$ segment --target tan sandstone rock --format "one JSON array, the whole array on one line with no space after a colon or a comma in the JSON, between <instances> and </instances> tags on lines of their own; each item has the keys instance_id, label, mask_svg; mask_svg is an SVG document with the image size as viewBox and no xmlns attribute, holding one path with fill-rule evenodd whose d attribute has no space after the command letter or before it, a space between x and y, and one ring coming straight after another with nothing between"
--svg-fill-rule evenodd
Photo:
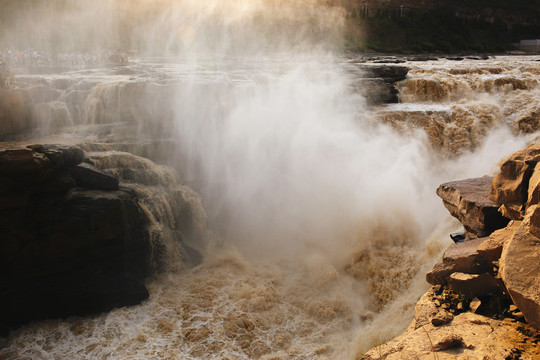
<instances>
[{"instance_id":1,"label":"tan sandstone rock","mask_svg":"<svg viewBox=\"0 0 540 360\"><path fill-rule=\"evenodd\" d=\"M496 261L500 258L503 248L504 244L512 237L517 228L521 225L521 221L511 221L507 227L496 231L492 233L489 237L485 238L483 242L478 246L477 251L481 256L491 261Z\"/></svg>"},{"instance_id":2,"label":"tan sandstone rock","mask_svg":"<svg viewBox=\"0 0 540 360\"><path fill-rule=\"evenodd\" d=\"M515 305L521 310L529 324L535 328L540 329L540 237L540 230L538 227L540 224L540 208L538 204L528 209L527 215L524 221L515 232L513 236L505 245L501 256L499 273Z\"/></svg>"},{"instance_id":3,"label":"tan sandstone rock","mask_svg":"<svg viewBox=\"0 0 540 360\"><path fill-rule=\"evenodd\" d=\"M467 241L450 246L444 254L442 260L434 266L432 270L426 274L426 280L433 285L447 285L450 274L457 272L472 274L479 274L490 271L492 266L488 260L479 255L477 251L478 246L484 241L484 238L480 238L468 241Z\"/></svg>"},{"instance_id":4,"label":"tan sandstone rock","mask_svg":"<svg viewBox=\"0 0 540 360\"><path fill-rule=\"evenodd\" d=\"M510 158L504 161L501 165L499 174L493 179L489 195L489 199L498 204L502 204L519 203L524 204L528 201L529 180L537 163L540 159L540 145L531 145L526 148L513 154Z\"/></svg>"},{"instance_id":5,"label":"tan sandstone rock","mask_svg":"<svg viewBox=\"0 0 540 360\"><path fill-rule=\"evenodd\" d=\"M419 299L415 307L414 319L408 328L416 329L424 325L431 323L433 318L436 317L439 312L439 308L437 306L432 300L435 296L435 293L432 288Z\"/></svg>"},{"instance_id":6,"label":"tan sandstone rock","mask_svg":"<svg viewBox=\"0 0 540 360\"><path fill-rule=\"evenodd\" d=\"M445 206L453 216L457 218L464 226L467 232L468 238L473 238L487 236L495 230L505 227L509 220L501 215L498 211L499 205L488 198L493 177L482 177L480 178L468 179L446 183L439 186L437 193L442 199Z\"/></svg>"},{"instance_id":7,"label":"tan sandstone rock","mask_svg":"<svg viewBox=\"0 0 540 360\"><path fill-rule=\"evenodd\" d=\"M540 359L540 268L540 164L540 145L532 145L516 153L502 163L500 172L489 185L490 178L472 179L440 185L437 192L452 215L460 220L468 232L467 237L481 236L485 237L451 246L445 253L442 259L425 277L432 284L448 285L452 293L457 292L470 298L477 296L469 305L470 311L461 313L467 308L461 303L450 309L447 303L442 303L435 286L419 300L415 309L415 318L404 334L356 358L361 360L390 359L480 359L484 360L507 359ZM489 236L484 207L498 208L505 217L513 220L505 228L492 232ZM506 316L503 320L481 316L488 308L499 317ZM506 296L500 296L505 287L515 305L508 307ZM497 269L497 261L499 265L499 279L492 275ZM520 321L527 320L528 326Z\"/></svg>"},{"instance_id":8,"label":"tan sandstone rock","mask_svg":"<svg viewBox=\"0 0 540 360\"><path fill-rule=\"evenodd\" d=\"M530 227L529 230L530 231L532 235L537 236L535 237L540 238L540 208L539 206L535 206L530 208L529 209L529 221L528 223Z\"/></svg>"},{"instance_id":9,"label":"tan sandstone rock","mask_svg":"<svg viewBox=\"0 0 540 360\"><path fill-rule=\"evenodd\" d=\"M479 274L468 274L456 272L449 276L448 283L449 287L456 292L464 295L470 299L476 297L483 296L492 293L499 293L500 291L497 280L492 275L487 273Z\"/></svg>"},{"instance_id":10,"label":"tan sandstone rock","mask_svg":"<svg viewBox=\"0 0 540 360\"><path fill-rule=\"evenodd\" d=\"M533 172L529 180L528 193L527 202L526 206L529 207L536 204L540 203L540 165L537 163L534 168Z\"/></svg>"},{"instance_id":11,"label":"tan sandstone rock","mask_svg":"<svg viewBox=\"0 0 540 360\"><path fill-rule=\"evenodd\" d=\"M430 360L464 360L477 359L488 360L513 359L512 354L520 354L520 359L540 359L540 348L537 344L539 332L524 324L508 321L500 321L469 312L456 315L448 325L436 326L430 323L424 323L416 327L411 326L404 334L384 344L374 347L364 354L357 357L358 360L374 360L378 359L395 360L415 360L419 359Z\"/></svg>"},{"instance_id":12,"label":"tan sandstone rock","mask_svg":"<svg viewBox=\"0 0 540 360\"><path fill-rule=\"evenodd\" d=\"M511 220L523 220L525 207L523 204L516 202L515 203L511 203L503 204L499 207L498 211L505 217Z\"/></svg>"},{"instance_id":13,"label":"tan sandstone rock","mask_svg":"<svg viewBox=\"0 0 540 360\"><path fill-rule=\"evenodd\" d=\"M525 183L526 179L530 176L531 170L530 166L524 161L510 159L501 164L501 171L493 180L489 196L489 199L498 204L511 203L525 203L526 195L527 188Z\"/></svg>"},{"instance_id":14,"label":"tan sandstone rock","mask_svg":"<svg viewBox=\"0 0 540 360\"><path fill-rule=\"evenodd\" d=\"M431 320L431 323L435 326L439 326L444 325L449 323L453 320L454 316L453 314L445 310L441 309Z\"/></svg>"}]
</instances>

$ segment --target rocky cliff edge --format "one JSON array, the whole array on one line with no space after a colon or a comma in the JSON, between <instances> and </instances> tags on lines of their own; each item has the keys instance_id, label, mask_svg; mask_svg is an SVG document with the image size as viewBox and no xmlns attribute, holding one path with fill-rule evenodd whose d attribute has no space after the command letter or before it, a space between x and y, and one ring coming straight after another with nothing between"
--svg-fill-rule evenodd
<instances>
[{"instance_id":1,"label":"rocky cliff edge","mask_svg":"<svg viewBox=\"0 0 540 360\"><path fill-rule=\"evenodd\" d=\"M462 223L465 229L463 236L455 236L456 243L445 252L442 258L426 276L427 281L434 286L416 304L414 319L405 333L385 344L375 347L359 358L364 360L381 359L540 359L540 145L531 145L501 162L499 173L494 178L486 177L451 182L441 185L437 191L447 209Z\"/></svg>"},{"instance_id":2,"label":"rocky cliff edge","mask_svg":"<svg viewBox=\"0 0 540 360\"><path fill-rule=\"evenodd\" d=\"M200 262L202 257L195 247L203 247L206 236L206 215L197 194L187 187L181 185L175 173L169 168L157 165L149 160L128 153L113 151L105 146L94 144L80 144L76 146L45 144L29 145L17 143L1 143L0 148L0 335L5 335L11 329L30 321L107 311L115 307L137 304L149 296L144 280L153 273Z\"/></svg>"}]
</instances>

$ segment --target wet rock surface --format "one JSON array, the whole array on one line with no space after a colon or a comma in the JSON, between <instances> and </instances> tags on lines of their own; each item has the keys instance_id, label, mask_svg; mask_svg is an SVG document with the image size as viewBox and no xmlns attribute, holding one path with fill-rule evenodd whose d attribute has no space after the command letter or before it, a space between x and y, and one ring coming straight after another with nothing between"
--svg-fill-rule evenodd
<instances>
[{"instance_id":1,"label":"wet rock surface","mask_svg":"<svg viewBox=\"0 0 540 360\"><path fill-rule=\"evenodd\" d=\"M393 83L399 81L404 80L409 70L406 66L392 65L371 65L373 66L368 66L364 69L369 73L373 74L377 77L381 77L386 83Z\"/></svg>"},{"instance_id":2,"label":"wet rock surface","mask_svg":"<svg viewBox=\"0 0 540 360\"><path fill-rule=\"evenodd\" d=\"M74 179L79 186L85 187L93 189L112 190L117 190L119 187L119 182L118 178L108 175L100 171L92 165L86 163L82 163L73 167L70 172L71 177Z\"/></svg>"},{"instance_id":3,"label":"wet rock surface","mask_svg":"<svg viewBox=\"0 0 540 360\"><path fill-rule=\"evenodd\" d=\"M190 189L179 184L176 176L171 170L130 154L114 152L84 152L82 146L4 144L0 146L0 323L0 329L4 335L9 329L33 320L106 311L115 307L137 304L149 296L144 284L147 276L168 266L168 256L177 256L176 266L186 265L191 261L200 263L200 252L195 248L206 236L206 217L197 194Z\"/></svg>"},{"instance_id":4,"label":"wet rock surface","mask_svg":"<svg viewBox=\"0 0 540 360\"><path fill-rule=\"evenodd\" d=\"M396 65L364 65L360 66L363 75L355 81L355 89L363 95L369 104L373 105L393 103L399 102L398 91L394 85L395 83L405 79L409 70L406 66Z\"/></svg>"}]
</instances>

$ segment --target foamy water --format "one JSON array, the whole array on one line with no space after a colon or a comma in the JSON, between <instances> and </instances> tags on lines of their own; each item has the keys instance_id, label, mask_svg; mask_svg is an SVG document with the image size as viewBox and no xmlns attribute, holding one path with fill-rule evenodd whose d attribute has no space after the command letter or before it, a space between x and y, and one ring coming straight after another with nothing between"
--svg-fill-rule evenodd
<instances>
[{"instance_id":1,"label":"foamy water","mask_svg":"<svg viewBox=\"0 0 540 360\"><path fill-rule=\"evenodd\" d=\"M30 76L25 69L17 69L15 84L35 105L36 137L54 135L71 142L95 141L130 150L174 167L183 182L200 193L214 239L203 249L205 261L191 270L178 263L170 264L168 270L146 281L151 297L140 305L87 317L44 321L22 327L0 342L0 359L352 359L357 355L404 330L412 318L414 304L427 287L425 274L451 241L448 234L459 229L434 193L441 182L493 173L500 158L520 149L536 134L540 102L537 76L540 67L533 57L500 57L484 60L409 62L409 77L397 85L402 104L370 108L363 97L350 89L362 70L355 57L345 57L339 52L345 19L343 9L311 0L285 1L173 1L167 0L123 2L110 0L86 2L72 0L65 9L62 2L51 2L56 6L23 11L34 26L2 33L0 40L10 43L38 40L44 45L72 47L82 41L91 50L122 42L137 52L128 66L64 71Z\"/></svg>"},{"instance_id":2,"label":"foamy water","mask_svg":"<svg viewBox=\"0 0 540 360\"><path fill-rule=\"evenodd\" d=\"M509 129L515 135L531 134L538 131L540 102L538 76L538 64L535 57L519 56L499 56L486 60L470 60L458 61L444 60L424 62L410 62L406 64L410 69L407 79L397 84L400 94L401 104L382 107L378 113L379 119L404 134L409 134L419 128L425 130L432 148L448 157L452 157L474 151L485 142L487 135L494 129Z\"/></svg>"},{"instance_id":3,"label":"foamy water","mask_svg":"<svg viewBox=\"0 0 540 360\"><path fill-rule=\"evenodd\" d=\"M32 359L62 359L66 358L89 359L103 358L112 359L310 359L354 358L358 346L365 347L396 333L409 318L415 301L415 295L403 294L396 310L375 328L362 331L383 316L374 312L368 298L369 286L356 280L339 269L329 266L321 255L300 259L298 264L259 261L256 265L248 263L238 251L220 249L219 254L209 256L201 266L188 271L161 275L149 281L150 298L139 306L114 310L107 314L92 317L47 321L26 327L13 333L0 353L3 358ZM422 269L423 261L410 252L405 257L409 260L400 266L373 264L372 275L383 281L388 274L385 270L393 269L393 282L400 278L409 281L412 263ZM401 249L393 249L394 253L377 261L395 261L402 258ZM435 243L435 251L439 251L439 245Z\"/></svg>"},{"instance_id":4,"label":"foamy water","mask_svg":"<svg viewBox=\"0 0 540 360\"><path fill-rule=\"evenodd\" d=\"M492 173L499 158L523 147L528 137L515 135L504 112L496 111L500 121L480 122L484 102L497 105L498 92L488 101L485 93L463 98L458 103L410 102L370 110L359 95L349 93L345 61L326 56L319 59L299 58L290 62L261 57L253 61L203 62L136 60L128 68L77 72L40 76L18 76L19 84L41 82L56 84L61 78L71 84L59 93L60 98L73 91L87 91L78 105L84 115L63 129L64 136L76 139L87 133L99 140L103 126L125 124L127 132L108 133L113 144L122 133L139 139L157 137L177 140L183 178L199 189L217 239L206 251L204 263L193 269L172 270L147 280L151 298L137 306L90 317L46 321L26 326L1 342L0 358L87 359L103 358L122 359L331 359L352 358L376 344L402 332L412 317L415 300L428 288L423 276L450 241L447 234L460 228L447 214L434 192L438 184L449 180ZM404 134L379 121L380 113L455 114L461 108L469 109L472 123L481 134L473 146L451 157L435 152L422 125ZM417 67L409 77L422 76L433 66ZM515 67L512 58L496 61L495 66ZM434 72L448 71L444 63ZM143 131L162 127L165 131Z\"/></svg>"}]
</instances>

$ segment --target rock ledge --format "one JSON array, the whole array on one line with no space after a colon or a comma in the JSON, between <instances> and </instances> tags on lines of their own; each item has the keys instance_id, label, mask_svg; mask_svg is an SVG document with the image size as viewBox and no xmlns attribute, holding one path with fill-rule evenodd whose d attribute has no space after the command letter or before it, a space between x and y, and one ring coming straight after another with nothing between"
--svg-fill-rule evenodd
<instances>
[{"instance_id":1,"label":"rock ledge","mask_svg":"<svg viewBox=\"0 0 540 360\"><path fill-rule=\"evenodd\" d=\"M0 334L5 335L10 329L28 322L47 318L86 314L110 310L114 307L138 304L149 296L144 279L154 272L182 264L168 262L168 256L182 259L184 265L201 260L195 249L187 249L186 243L203 245L206 237L206 217L198 195L188 188L180 185L174 171L130 154L110 151L96 151L96 146L28 145L2 143L0 149Z\"/></svg>"}]
</instances>

